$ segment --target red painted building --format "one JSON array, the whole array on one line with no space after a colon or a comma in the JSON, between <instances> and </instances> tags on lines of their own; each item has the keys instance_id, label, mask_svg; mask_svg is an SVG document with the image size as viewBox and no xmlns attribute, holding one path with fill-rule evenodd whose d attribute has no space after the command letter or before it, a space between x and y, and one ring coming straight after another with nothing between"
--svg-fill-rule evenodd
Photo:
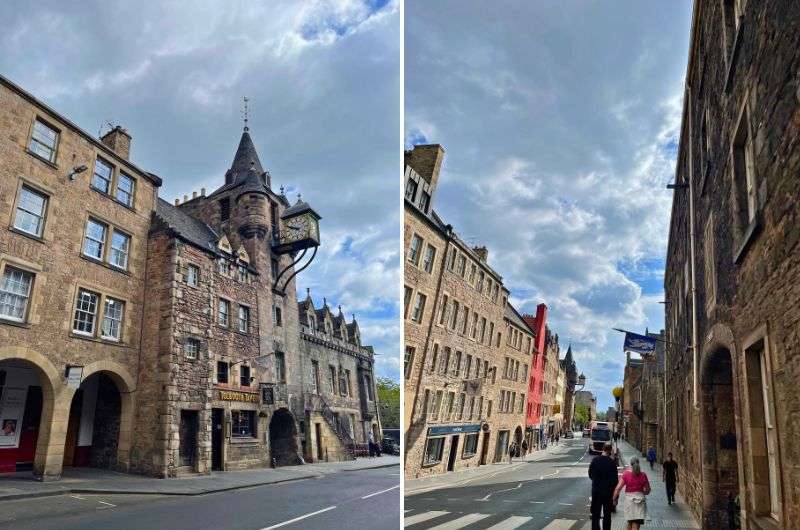
<instances>
[{"instance_id":1,"label":"red painted building","mask_svg":"<svg viewBox=\"0 0 800 530\"><path fill-rule=\"evenodd\" d=\"M526 419L526 435L530 435L536 432L541 421L542 387L542 381L544 370L544 352L546 337L547 306L542 303L537 306L536 315L523 315L523 319L534 332L534 349L529 378ZM532 448L538 438L534 435L529 440L529 444Z\"/></svg>"}]
</instances>

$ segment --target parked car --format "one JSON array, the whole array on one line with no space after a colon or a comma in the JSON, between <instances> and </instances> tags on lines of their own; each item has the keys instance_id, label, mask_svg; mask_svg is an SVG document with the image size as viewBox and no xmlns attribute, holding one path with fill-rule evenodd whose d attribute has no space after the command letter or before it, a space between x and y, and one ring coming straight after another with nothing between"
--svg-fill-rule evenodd
<instances>
[{"instance_id":1,"label":"parked car","mask_svg":"<svg viewBox=\"0 0 800 530\"><path fill-rule=\"evenodd\" d=\"M590 429L586 428L588 429L584 429L582 433L582 437L589 437L590 435Z\"/></svg>"},{"instance_id":2,"label":"parked car","mask_svg":"<svg viewBox=\"0 0 800 530\"><path fill-rule=\"evenodd\" d=\"M400 454L400 445L392 438L384 437L382 441L382 445L381 449L383 453L399 456Z\"/></svg>"},{"instance_id":3,"label":"parked car","mask_svg":"<svg viewBox=\"0 0 800 530\"><path fill-rule=\"evenodd\" d=\"M567 439L573 439L574 437L574 435L572 431L568 431L564 434L564 438Z\"/></svg>"}]
</instances>

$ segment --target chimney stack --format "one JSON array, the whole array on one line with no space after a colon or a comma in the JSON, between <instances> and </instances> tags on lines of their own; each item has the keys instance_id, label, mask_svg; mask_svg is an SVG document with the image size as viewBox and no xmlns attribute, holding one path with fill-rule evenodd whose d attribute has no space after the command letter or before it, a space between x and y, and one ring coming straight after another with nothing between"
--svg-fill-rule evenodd
<instances>
[{"instance_id":1,"label":"chimney stack","mask_svg":"<svg viewBox=\"0 0 800 530\"><path fill-rule=\"evenodd\" d=\"M473 250L478 256L482 262L487 262L488 258L488 251L487 247L483 246L475 246L477 247L473 247Z\"/></svg>"},{"instance_id":2,"label":"chimney stack","mask_svg":"<svg viewBox=\"0 0 800 530\"><path fill-rule=\"evenodd\" d=\"M438 179L445 152L442 146L438 144L429 144L427 145L416 145L410 150L405 151L405 163L415 170L431 186L431 190L435 189ZM433 195L433 190L430 194Z\"/></svg>"},{"instance_id":3,"label":"chimney stack","mask_svg":"<svg viewBox=\"0 0 800 530\"><path fill-rule=\"evenodd\" d=\"M175 198L174 201L174 205L177 206L180 204L179 198Z\"/></svg>"},{"instance_id":4,"label":"chimney stack","mask_svg":"<svg viewBox=\"0 0 800 530\"><path fill-rule=\"evenodd\" d=\"M101 137L102 143L114 151L117 155L126 160L129 160L131 141L131 137L125 129L118 125Z\"/></svg>"},{"instance_id":5,"label":"chimney stack","mask_svg":"<svg viewBox=\"0 0 800 530\"><path fill-rule=\"evenodd\" d=\"M197 197L197 191L193 191L192 194L192 199L198 198Z\"/></svg>"}]
</instances>

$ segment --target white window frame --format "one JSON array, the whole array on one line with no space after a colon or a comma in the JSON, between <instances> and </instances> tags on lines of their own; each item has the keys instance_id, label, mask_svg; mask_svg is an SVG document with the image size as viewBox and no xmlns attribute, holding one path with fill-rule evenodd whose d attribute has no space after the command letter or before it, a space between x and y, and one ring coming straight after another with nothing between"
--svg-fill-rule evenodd
<instances>
[{"instance_id":1,"label":"white window frame","mask_svg":"<svg viewBox=\"0 0 800 530\"><path fill-rule=\"evenodd\" d=\"M35 274L21 268L6 265L3 270L2 283L0 283L0 300L7 300L7 298L18 299L23 299L21 318L10 314L0 314L0 319L18 322L25 322L27 318L33 284L35 280ZM27 277L28 279L24 294L18 290L12 290L7 284L6 276L15 273L19 273L19 278L23 280ZM5 303L0 306L16 307L16 305ZM21 282L12 279L10 279L21 286Z\"/></svg>"},{"instance_id":2,"label":"white window frame","mask_svg":"<svg viewBox=\"0 0 800 530\"><path fill-rule=\"evenodd\" d=\"M103 261L105 256L106 242L109 230L109 225L94 218L90 217L87 220L84 231L82 250L83 255L91 259L99 261ZM89 227L93 224L102 227L103 230L101 239L96 239L89 235ZM87 252L87 240L95 243L99 245L99 250L100 256L98 257Z\"/></svg>"},{"instance_id":3,"label":"white window frame","mask_svg":"<svg viewBox=\"0 0 800 530\"><path fill-rule=\"evenodd\" d=\"M34 119L28 146L28 150L51 163L55 163L60 137L60 131L51 126L43 120L38 117ZM45 130L51 132L53 136L52 142L52 146L45 142L46 138L37 138L37 125L41 125Z\"/></svg>"},{"instance_id":4,"label":"white window frame","mask_svg":"<svg viewBox=\"0 0 800 530\"><path fill-rule=\"evenodd\" d=\"M109 194L111 190L114 172L114 166L100 157L96 157L92 175L90 182L90 187L104 194ZM102 166L108 169L108 176L98 173L98 166ZM96 178L105 183L104 189L96 185Z\"/></svg>"},{"instance_id":5,"label":"white window frame","mask_svg":"<svg viewBox=\"0 0 800 530\"><path fill-rule=\"evenodd\" d=\"M243 333L249 333L250 325L250 307L240 304L239 303L238 310L238 330Z\"/></svg>"},{"instance_id":6,"label":"white window frame","mask_svg":"<svg viewBox=\"0 0 800 530\"><path fill-rule=\"evenodd\" d=\"M130 235L115 228L110 230L110 241L108 257L109 264L122 270L127 270L130 252L131 242L132 239ZM122 237L124 242L124 246L116 246L115 239L116 235ZM117 260L121 257L121 261Z\"/></svg>"},{"instance_id":7,"label":"white window frame","mask_svg":"<svg viewBox=\"0 0 800 530\"><path fill-rule=\"evenodd\" d=\"M119 172L115 188L115 199L122 204L132 208L134 202L136 183L135 179L129 175L123 172ZM130 190L126 190L122 188L121 183L125 178L130 184ZM120 198L121 193L127 200Z\"/></svg>"},{"instance_id":8,"label":"white window frame","mask_svg":"<svg viewBox=\"0 0 800 530\"><path fill-rule=\"evenodd\" d=\"M101 299L101 294L83 288L79 288L74 306L74 310L72 328L72 332L79 335L90 336L94 336L97 329L97 320L99 307ZM91 330L79 330L77 325L79 322L91 324ZM93 304L93 309L89 310L89 304ZM84 314L88 318L79 319ZM84 299L83 295L87 295L89 298ZM84 301L88 305L83 305Z\"/></svg>"},{"instance_id":9,"label":"white window frame","mask_svg":"<svg viewBox=\"0 0 800 530\"><path fill-rule=\"evenodd\" d=\"M20 231L38 237L42 237L45 223L49 197L45 194L24 183L20 188L20 193L17 202L13 226ZM37 213L23 206L23 200L26 193L42 200L41 212ZM21 214L28 219L32 218L36 218L36 230L32 231L25 228L20 219Z\"/></svg>"},{"instance_id":10,"label":"white window frame","mask_svg":"<svg viewBox=\"0 0 800 530\"><path fill-rule=\"evenodd\" d=\"M423 243L423 238L417 234L413 234L409 245L408 256L407 260L416 266L418 265Z\"/></svg>"},{"instance_id":11,"label":"white window frame","mask_svg":"<svg viewBox=\"0 0 800 530\"><path fill-rule=\"evenodd\" d=\"M197 287L199 282L200 268L196 265L192 264L188 264L187 267L186 279L186 283L191 286Z\"/></svg>"},{"instance_id":12,"label":"white window frame","mask_svg":"<svg viewBox=\"0 0 800 530\"><path fill-rule=\"evenodd\" d=\"M106 296L103 301L103 320L100 329L100 334L101 338L117 342L121 342L124 323L125 302L121 300L112 297ZM116 311L114 307L115 303L119 308L119 313L109 314L109 309ZM111 329L111 333L107 333L107 329ZM113 332L116 326L116 333Z\"/></svg>"},{"instance_id":13,"label":"white window frame","mask_svg":"<svg viewBox=\"0 0 800 530\"><path fill-rule=\"evenodd\" d=\"M184 345L184 354L187 359L197 359L199 356L201 346L199 340L193 337L185 340Z\"/></svg>"},{"instance_id":14,"label":"white window frame","mask_svg":"<svg viewBox=\"0 0 800 530\"><path fill-rule=\"evenodd\" d=\"M229 300L222 298L218 298L217 311L217 324L222 327L229 328L230 326L230 313L231 303Z\"/></svg>"}]
</instances>

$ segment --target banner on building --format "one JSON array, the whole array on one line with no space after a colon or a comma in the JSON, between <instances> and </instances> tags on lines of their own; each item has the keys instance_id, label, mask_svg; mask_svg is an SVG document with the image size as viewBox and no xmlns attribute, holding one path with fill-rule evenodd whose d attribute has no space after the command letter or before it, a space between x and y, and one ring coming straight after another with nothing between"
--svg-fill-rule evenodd
<instances>
[{"instance_id":1,"label":"banner on building","mask_svg":"<svg viewBox=\"0 0 800 530\"><path fill-rule=\"evenodd\" d=\"M649 357L655 353L656 343L656 339L646 336L637 334L630 332L626 332L623 350L626 352L638 353L644 357Z\"/></svg>"}]
</instances>

